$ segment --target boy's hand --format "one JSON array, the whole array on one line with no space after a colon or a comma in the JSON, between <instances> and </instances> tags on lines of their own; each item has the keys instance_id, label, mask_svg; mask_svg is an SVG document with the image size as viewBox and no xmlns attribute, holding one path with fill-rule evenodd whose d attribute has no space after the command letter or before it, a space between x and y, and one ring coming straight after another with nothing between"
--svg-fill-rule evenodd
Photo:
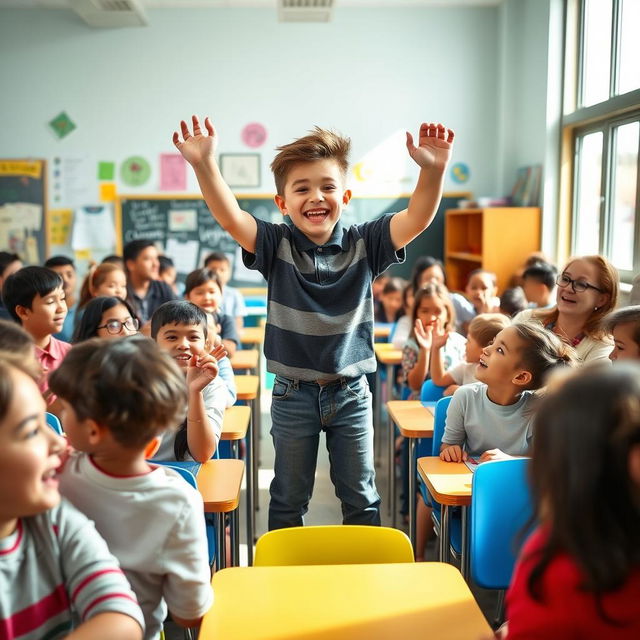
<instances>
[{"instance_id":1,"label":"boy's hand","mask_svg":"<svg viewBox=\"0 0 640 640\"><path fill-rule=\"evenodd\" d=\"M215 345L213 349L209 354L218 361L228 355L227 350L221 342L219 344Z\"/></svg>"},{"instance_id":2,"label":"boy's hand","mask_svg":"<svg viewBox=\"0 0 640 640\"><path fill-rule=\"evenodd\" d=\"M428 123L422 123L419 133L418 147L414 145L413 137L410 132L406 132L406 143L409 154L418 165L423 169L429 169L433 168L437 169L444 170L449 161L453 144L454 136L454 132L450 129L445 128L442 124Z\"/></svg>"},{"instance_id":3,"label":"boy's hand","mask_svg":"<svg viewBox=\"0 0 640 640\"><path fill-rule=\"evenodd\" d=\"M196 165L207 159L214 160L214 156L217 145L217 136L214 128L209 118L206 117L204 123L208 135L204 134L201 129L198 117L193 114L192 119L193 134L192 135L187 124L184 120L180 124L183 141L181 143L179 134L174 131L173 138L173 143L185 159L192 165Z\"/></svg>"},{"instance_id":4,"label":"boy's hand","mask_svg":"<svg viewBox=\"0 0 640 640\"><path fill-rule=\"evenodd\" d=\"M186 380L189 391L201 392L218 374L218 368L216 358L209 354L198 355L194 354L191 358L188 364Z\"/></svg>"},{"instance_id":5,"label":"boy's hand","mask_svg":"<svg viewBox=\"0 0 640 640\"><path fill-rule=\"evenodd\" d=\"M485 462L493 460L505 460L510 459L513 457L507 454L506 454L499 449L494 449L488 450L481 454L478 462Z\"/></svg>"},{"instance_id":6,"label":"boy's hand","mask_svg":"<svg viewBox=\"0 0 640 640\"><path fill-rule=\"evenodd\" d=\"M421 320L420 319L416 319L414 326L416 341L419 347L423 349L430 350L432 343L433 326L429 325L425 328Z\"/></svg>"},{"instance_id":7,"label":"boy's hand","mask_svg":"<svg viewBox=\"0 0 640 640\"><path fill-rule=\"evenodd\" d=\"M458 445L452 445L450 446L445 446L441 451L439 456L441 460L449 462L463 462L467 460L468 456L467 452L462 450L462 448Z\"/></svg>"},{"instance_id":8,"label":"boy's hand","mask_svg":"<svg viewBox=\"0 0 640 640\"><path fill-rule=\"evenodd\" d=\"M449 336L449 331L445 330L440 322L438 322L436 328L435 326L432 332L432 349L436 350L444 347L445 346Z\"/></svg>"}]
</instances>

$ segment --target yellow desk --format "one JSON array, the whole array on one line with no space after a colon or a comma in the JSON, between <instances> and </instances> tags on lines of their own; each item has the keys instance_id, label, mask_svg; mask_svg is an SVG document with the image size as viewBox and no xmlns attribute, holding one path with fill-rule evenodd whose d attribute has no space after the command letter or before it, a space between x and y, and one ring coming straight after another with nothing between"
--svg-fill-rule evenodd
<instances>
[{"instance_id":1,"label":"yellow desk","mask_svg":"<svg viewBox=\"0 0 640 640\"><path fill-rule=\"evenodd\" d=\"M449 553L449 506L458 506L462 507L462 543L461 566L462 575L466 578L469 572L468 533L468 508L471 502L473 474L464 463L454 463L442 461L439 457L424 457L417 460L418 472L434 499L442 505L440 545L440 560L444 562L448 561Z\"/></svg>"},{"instance_id":2,"label":"yellow desk","mask_svg":"<svg viewBox=\"0 0 640 640\"><path fill-rule=\"evenodd\" d=\"M379 340L383 338L388 338L391 332L392 324L381 323L381 324L376 323L373 330L374 340Z\"/></svg>"},{"instance_id":3,"label":"yellow desk","mask_svg":"<svg viewBox=\"0 0 640 640\"><path fill-rule=\"evenodd\" d=\"M259 395L259 375L235 375L235 381L238 400L246 401L250 404L251 414L250 426L247 433L246 498L247 538L248 564L251 565L253 561L253 544L254 540L256 495L258 490L257 481L258 474L256 445L258 440L259 417L260 409L258 401Z\"/></svg>"},{"instance_id":4,"label":"yellow desk","mask_svg":"<svg viewBox=\"0 0 640 640\"><path fill-rule=\"evenodd\" d=\"M396 526L397 509L396 502L394 451L394 431L393 424L397 425L401 435L408 439L408 461L409 525L410 539L415 551L416 533L416 506L415 502L416 486L415 470L416 466L416 438L431 438L433 434L434 418L433 407L427 407L419 401L408 400L404 401L387 401L387 408L389 419L389 431L388 460L389 468L388 479L389 501L392 512L392 525Z\"/></svg>"},{"instance_id":5,"label":"yellow desk","mask_svg":"<svg viewBox=\"0 0 640 640\"><path fill-rule=\"evenodd\" d=\"M374 449L377 463L379 464L381 459L382 406L384 402L392 400L393 382L393 370L394 366L400 364L402 360L402 350L394 349L392 343L374 343L374 352L379 364L376 370L376 405L374 409ZM386 397L383 397L380 373L380 365L385 365L387 374L386 383Z\"/></svg>"},{"instance_id":6,"label":"yellow desk","mask_svg":"<svg viewBox=\"0 0 640 640\"><path fill-rule=\"evenodd\" d=\"M241 344L261 345L264 341L264 336L265 332L264 327L244 327L240 330L239 335Z\"/></svg>"},{"instance_id":7,"label":"yellow desk","mask_svg":"<svg viewBox=\"0 0 640 640\"><path fill-rule=\"evenodd\" d=\"M223 568L227 565L224 513L230 513L231 527L232 562L239 557L238 514L238 508L244 465L243 461L232 459L212 459L201 465L196 477L198 489L203 499L205 513L216 513L216 524L219 568Z\"/></svg>"},{"instance_id":8,"label":"yellow desk","mask_svg":"<svg viewBox=\"0 0 640 640\"><path fill-rule=\"evenodd\" d=\"M246 436L250 424L251 416L251 408L248 406L233 406L226 409L223 418L221 434L221 440L227 441L231 441L231 448L233 457L239 459L238 443Z\"/></svg>"},{"instance_id":9,"label":"yellow desk","mask_svg":"<svg viewBox=\"0 0 640 640\"><path fill-rule=\"evenodd\" d=\"M259 351L256 349L241 349L236 351L232 358L230 360L234 372L241 371L256 371L259 360Z\"/></svg>"},{"instance_id":10,"label":"yellow desk","mask_svg":"<svg viewBox=\"0 0 640 640\"><path fill-rule=\"evenodd\" d=\"M231 637L235 640L336 639L360 640L436 638L440 640L472 640L491 635L491 630L459 572L450 565L439 563L379 564L233 568L218 572L213 576L214 604L203 619L199 640L218 640Z\"/></svg>"}]
</instances>

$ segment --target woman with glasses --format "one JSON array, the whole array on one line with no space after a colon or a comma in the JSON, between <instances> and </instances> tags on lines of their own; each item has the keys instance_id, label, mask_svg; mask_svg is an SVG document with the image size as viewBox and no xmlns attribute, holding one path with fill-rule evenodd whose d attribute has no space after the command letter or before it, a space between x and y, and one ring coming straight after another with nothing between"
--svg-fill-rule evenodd
<instances>
[{"instance_id":1,"label":"woman with glasses","mask_svg":"<svg viewBox=\"0 0 640 640\"><path fill-rule=\"evenodd\" d=\"M560 336L574 347L580 361L584 363L596 360L607 360L613 346L611 338L601 327L601 320L616 306L619 288L619 278L615 267L604 257L597 255L573 257L557 277L556 305L550 309L539 310L531 309L524 310L514 318L514 323L536 318L548 329Z\"/></svg>"},{"instance_id":2,"label":"woman with glasses","mask_svg":"<svg viewBox=\"0 0 640 640\"><path fill-rule=\"evenodd\" d=\"M81 320L75 331L72 342L75 344L96 336L107 339L120 338L137 333L139 326L139 322L132 308L125 300L115 297L99 296L89 301L86 306Z\"/></svg>"}]
</instances>

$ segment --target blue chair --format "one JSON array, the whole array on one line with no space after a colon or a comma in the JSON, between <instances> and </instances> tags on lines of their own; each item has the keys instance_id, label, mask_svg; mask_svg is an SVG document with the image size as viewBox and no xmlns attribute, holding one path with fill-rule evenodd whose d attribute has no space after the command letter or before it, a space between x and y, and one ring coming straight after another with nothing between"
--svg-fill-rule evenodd
<instances>
[{"instance_id":1,"label":"blue chair","mask_svg":"<svg viewBox=\"0 0 640 640\"><path fill-rule=\"evenodd\" d=\"M59 435L62 436L65 434L62 428L61 423L57 416L49 412L45 412L46 422L50 428Z\"/></svg>"},{"instance_id":2,"label":"blue chair","mask_svg":"<svg viewBox=\"0 0 640 640\"><path fill-rule=\"evenodd\" d=\"M533 521L533 504L527 476L529 458L516 459L487 462L478 466L473 475L471 506L470 549L470 563L471 575L475 583L484 588L505 590L510 584L514 566L521 544L526 536L521 535L525 527Z\"/></svg>"},{"instance_id":3,"label":"blue chair","mask_svg":"<svg viewBox=\"0 0 640 640\"><path fill-rule=\"evenodd\" d=\"M446 388L441 386L435 385L431 379L427 379L429 380L425 380L421 388L420 398L421 402L436 402L441 399Z\"/></svg>"}]
</instances>

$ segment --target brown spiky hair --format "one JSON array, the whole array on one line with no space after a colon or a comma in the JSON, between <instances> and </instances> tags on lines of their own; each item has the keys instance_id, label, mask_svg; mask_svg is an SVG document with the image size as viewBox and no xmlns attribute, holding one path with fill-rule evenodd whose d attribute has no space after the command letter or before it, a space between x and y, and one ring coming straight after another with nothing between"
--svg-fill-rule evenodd
<instances>
[{"instance_id":1,"label":"brown spiky hair","mask_svg":"<svg viewBox=\"0 0 640 640\"><path fill-rule=\"evenodd\" d=\"M288 175L294 165L301 163L308 163L320 160L329 159L336 161L345 181L348 168L348 157L351 143L349 138L344 137L332 131L315 126L309 134L290 143L276 148L278 152L271 164L271 169L274 175L275 182L278 195L283 196Z\"/></svg>"}]
</instances>

